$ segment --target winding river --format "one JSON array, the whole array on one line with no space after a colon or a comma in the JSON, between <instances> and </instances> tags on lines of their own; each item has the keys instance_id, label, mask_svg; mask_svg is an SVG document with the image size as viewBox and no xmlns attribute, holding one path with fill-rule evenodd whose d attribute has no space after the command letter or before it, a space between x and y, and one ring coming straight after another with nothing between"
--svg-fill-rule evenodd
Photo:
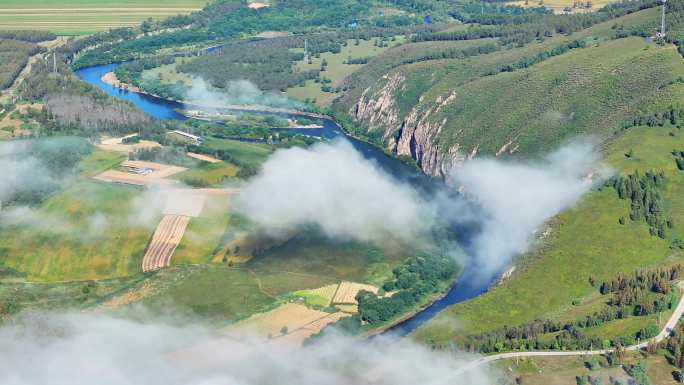
<instances>
[{"instance_id":1,"label":"winding river","mask_svg":"<svg viewBox=\"0 0 684 385\"><path fill-rule=\"evenodd\" d=\"M337 123L330 119L321 119L324 127L315 129L305 128L293 128L288 130L314 136L330 139L338 137L345 137L365 157L374 161L385 171L399 179L422 188L428 188L432 183L430 179L415 169L388 155L378 148L372 145L354 138L346 134ZM74 72L79 78L97 87L106 93L114 97L131 102L147 113L159 119L170 119L185 120L189 118L175 111L186 107L181 103L152 96L120 89L105 83L100 79L103 75L115 69L120 64L114 63L80 69ZM409 334L448 306L473 298L486 291L492 279L484 279L475 272L472 264L468 264L456 283L447 294L420 312L388 329L385 333L389 333L400 336L404 336ZM275 114L268 112L257 112L264 115ZM297 114L290 114L291 117L297 117Z\"/></svg>"}]
</instances>

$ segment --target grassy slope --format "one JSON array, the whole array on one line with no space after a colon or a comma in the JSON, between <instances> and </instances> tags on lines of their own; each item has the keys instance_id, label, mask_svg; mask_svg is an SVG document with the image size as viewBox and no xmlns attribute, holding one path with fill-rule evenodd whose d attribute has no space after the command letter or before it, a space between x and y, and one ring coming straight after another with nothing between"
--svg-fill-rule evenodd
<instances>
[{"instance_id":1,"label":"grassy slope","mask_svg":"<svg viewBox=\"0 0 684 385\"><path fill-rule=\"evenodd\" d=\"M541 150L526 141L532 141L548 147L549 141L559 139L559 132L588 130L585 119L605 112L605 106L612 106L614 101L596 100L609 95L624 99L628 94L641 95L649 92L660 83L630 84L631 76L623 75L627 82L611 84L599 78L597 93L589 84L593 76L606 75L612 80L616 75L606 71L615 70L624 74L633 71L638 75L645 70L630 61L629 55L639 55L633 49L640 49L636 41L617 43L604 41L613 35L612 25L617 24L628 27L651 22L659 14L655 8L631 14L614 21L606 22L568 36L559 35L518 48L508 49L464 59L440 60L403 65L390 70L391 64L403 57L414 56L431 49L445 48L444 42L414 43L391 49L348 78L347 83L352 86L351 90L333 104L334 111L343 115L348 114L365 89L369 88L367 94L376 97L384 93L388 78L383 78L383 74L395 75L405 79L391 93L396 101L395 108L400 122L412 109L420 117L438 104L435 100L445 98L455 91L457 97L437 113L430 113L430 121L436 126L447 120L438 137L439 146L445 151L456 142L465 144L464 151L468 152L476 145L480 145L479 151L492 154L520 131L525 131L532 124L531 134L521 138L523 149L529 152ZM587 63L587 53L577 50L539 64L527 70L490 76L483 76L501 65L514 63L523 58L527 58L574 40L603 41L592 53L600 51L607 60L606 65L595 67ZM547 130L543 129L558 112L569 114L575 110L577 119L562 121ZM617 44L627 51L619 53L624 58L611 58L605 44ZM478 41L452 42L454 49ZM603 119L612 124L620 110ZM559 69L568 74L567 78L553 76ZM653 53L644 52L638 56L645 58L652 57ZM580 96L594 102L583 105ZM386 130L398 130L398 126L380 127ZM576 91L579 101L567 96ZM466 134L458 134L464 125ZM650 58L660 64L660 58ZM510 115L501 114L503 108ZM497 109L489 108L496 103Z\"/></svg>"},{"instance_id":2,"label":"grassy slope","mask_svg":"<svg viewBox=\"0 0 684 385\"><path fill-rule=\"evenodd\" d=\"M44 222L46 217L55 222L44 228L30 226L8 229L0 234L0 246L3 250L3 260L6 265L28 274L29 280L61 281L68 280L99 279L131 275L139 271L145 247L152 230L139 225L131 225L130 217L135 214L132 210L132 202L140 193L139 188L82 180L46 200L36 212Z\"/></svg>"},{"instance_id":3,"label":"grassy slope","mask_svg":"<svg viewBox=\"0 0 684 385\"><path fill-rule=\"evenodd\" d=\"M320 69L322 60L326 60L328 64L326 71L322 72L320 76L332 80L331 86L335 87L339 85L340 81L363 66L362 64L346 64L343 62L350 58L374 57L387 50L390 47L378 47L373 44L378 39L360 40L359 45L355 45L355 39L348 39L347 46L343 46L340 53L336 54L328 52L321 54L319 58L312 58L311 64L303 60L295 63L295 68L302 70ZM331 103L336 94L322 91L320 83L316 83L312 80L308 80L303 87L292 87L287 90L286 95L301 100L312 98L316 99L318 105L326 107ZM400 44L404 41L404 36L398 36L395 41L388 41L389 46ZM303 52L303 49L293 50Z\"/></svg>"},{"instance_id":4,"label":"grassy slope","mask_svg":"<svg viewBox=\"0 0 684 385\"><path fill-rule=\"evenodd\" d=\"M223 195L209 196L205 202L205 206L200 216L191 220L181 241L173 256L172 261L173 265L192 263L192 264L207 263L211 262L214 251L218 246L230 219L229 209L230 201L228 197Z\"/></svg>"},{"instance_id":5,"label":"grassy slope","mask_svg":"<svg viewBox=\"0 0 684 385\"><path fill-rule=\"evenodd\" d=\"M662 86L684 74L681 59L673 46L660 47L636 37L607 42L594 47L573 51L545 61L526 70L486 77L465 85L456 91L455 101L433 117L435 122L447 117L450 127L459 127L459 131L443 130L439 136L439 142L443 149L457 142L469 149L477 147L485 154L493 154L511 138L519 145L519 152L526 154L548 151L566 138L581 133L590 133L602 138L608 137L645 101L655 97Z\"/></svg>"},{"instance_id":6,"label":"grassy slope","mask_svg":"<svg viewBox=\"0 0 684 385\"><path fill-rule=\"evenodd\" d=\"M27 25L36 30L48 30L59 34L70 35L84 35L121 26L133 26L148 18L159 19L183 13L187 13L205 6L207 0L144 0L140 1L126 0L70 0L57 2L49 0L7 0L0 3L0 29L27 29Z\"/></svg>"},{"instance_id":7,"label":"grassy slope","mask_svg":"<svg viewBox=\"0 0 684 385\"><path fill-rule=\"evenodd\" d=\"M539 317L566 318L571 309L572 319L596 309L596 291L587 283L590 276L600 279L612 277L620 272L628 273L638 268L650 267L681 260L682 256L669 248L669 240L684 236L684 226L676 225L666 241L649 235L646 225L641 222L618 225L618 218L628 213L627 201L619 200L611 188L588 193L576 207L561 214L550 223L552 232L539 249L523 260L521 271L508 281L473 300L451 307L416 333L416 339L445 341L465 331L469 333L481 332L508 325L516 325ZM681 190L684 183L684 173L677 170L670 151L676 148L684 148L684 133L674 128L675 136L669 136L673 129L663 128L632 128L607 145L606 159L618 172L629 173L638 170L664 169L668 180L666 202L676 224L684 223L684 195ZM669 90L675 101L684 102L684 89ZM572 299L587 298L577 310L571 305ZM623 155L633 148L636 155L629 160ZM646 317L641 326L650 322ZM637 325L629 325L629 330L634 329ZM460 322L449 322L455 318ZM618 328L626 325L613 325Z\"/></svg>"}]
</instances>

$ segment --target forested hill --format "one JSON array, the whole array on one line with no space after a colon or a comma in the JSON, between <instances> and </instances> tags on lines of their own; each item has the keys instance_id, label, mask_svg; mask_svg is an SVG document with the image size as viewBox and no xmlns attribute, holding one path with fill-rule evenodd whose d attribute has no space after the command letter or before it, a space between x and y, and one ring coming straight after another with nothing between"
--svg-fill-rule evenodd
<instances>
[{"instance_id":1,"label":"forested hill","mask_svg":"<svg viewBox=\"0 0 684 385\"><path fill-rule=\"evenodd\" d=\"M298 0L271 2L270 6L256 9L248 7L247 1L219 0L211 3L204 9L189 15L181 15L158 22L145 22L138 28L120 28L104 33L97 34L73 43L65 52L68 56L74 56L85 48L97 47L78 57L75 63L76 67L115 61L126 60L153 53L158 49L201 44L222 44L229 40L253 36L265 31L285 32L298 34L327 31L354 31L358 29L375 28L407 27L424 24L426 15L434 24L451 19L442 2L430 0L424 1ZM371 12L379 7L390 7L391 12Z\"/></svg>"},{"instance_id":2,"label":"forested hill","mask_svg":"<svg viewBox=\"0 0 684 385\"><path fill-rule=\"evenodd\" d=\"M615 134L632 118L648 109L670 85L682 75L682 61L671 43L679 44L682 0L669 3L667 18L671 30L664 41L651 41L659 25L659 4L651 1L615 3L595 13L565 15L531 14L502 16L495 13L470 16L467 20L470 24L441 31L413 34L410 43L394 48L375 58L360 70L348 77L342 87L347 91L332 104L335 114L345 120L347 126L400 156L411 156L427 174L438 176L465 159L479 155L532 155L547 151L567 139L580 134L589 134L605 139Z\"/></svg>"},{"instance_id":3,"label":"forested hill","mask_svg":"<svg viewBox=\"0 0 684 385\"><path fill-rule=\"evenodd\" d=\"M578 134L589 134L601 139L610 138L636 116L652 113L651 107L681 75L681 59L674 47L681 46L683 0L675 0L667 4L668 35L663 39L651 39L659 27L660 2L647 0L613 3L597 11L557 15L542 7L519 7L496 1L485 2L420 0L334 1L293 0L271 2L270 6L253 10L245 2L222 0L190 15L143 23L139 28L118 29L72 42L61 52L74 68L100 63L138 59L116 71L119 78L156 94L181 99L184 91L181 82L165 83L142 77L143 71L171 64L171 80L177 75L205 78L210 85L219 89L237 78L249 80L265 91L288 92L298 86L309 107L333 114L349 130L407 159L411 157L426 174L443 177L457 163L479 155L500 156L535 156ZM350 75L330 80L325 63L303 65L305 44L310 55L334 54L358 40L376 39L375 46L384 48L372 56L357 58L342 64L356 66ZM309 103L315 98L306 93L312 82L322 84L314 96L329 100L324 105ZM219 44L220 52L193 59L175 61L177 56L193 56Z\"/></svg>"}]
</instances>

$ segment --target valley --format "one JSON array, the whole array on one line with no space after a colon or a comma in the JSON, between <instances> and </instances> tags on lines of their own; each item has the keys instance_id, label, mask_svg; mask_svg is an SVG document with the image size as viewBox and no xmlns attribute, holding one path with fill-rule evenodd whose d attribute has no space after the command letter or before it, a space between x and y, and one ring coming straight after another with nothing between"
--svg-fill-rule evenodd
<instances>
[{"instance_id":1,"label":"valley","mask_svg":"<svg viewBox=\"0 0 684 385\"><path fill-rule=\"evenodd\" d=\"M0 89L0 223L0 333L42 317L77 334L99 335L81 328L123 323L132 331L142 327L150 338L174 334L149 344L141 362L174 374L169 384L215 371L221 379L228 367L239 383L254 384L255 350L273 383L312 383L312 373L344 383L407 383L542 384L669 384L684 381L681 326L684 235L684 178L682 3L646 0L586 4L447 1L241 1L103 2L73 1L60 5L34 0L0 8ZM214 360L193 358L190 367L167 364L189 351L218 352ZM129 363L112 360L114 371L130 383ZM338 355L349 345L358 350L355 364ZM26 370L19 385L35 384L35 373ZM55 333L57 340L71 345L70 335ZM245 355L235 355L234 344L245 347ZM294 364L280 363L282 351ZM660 35L661 11L667 32Z\"/></svg>"}]
</instances>

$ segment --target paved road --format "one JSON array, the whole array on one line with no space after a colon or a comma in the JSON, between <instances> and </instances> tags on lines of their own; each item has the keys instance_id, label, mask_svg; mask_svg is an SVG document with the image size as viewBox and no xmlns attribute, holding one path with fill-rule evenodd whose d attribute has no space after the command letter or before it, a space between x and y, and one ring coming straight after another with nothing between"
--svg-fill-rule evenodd
<instances>
[{"instance_id":1,"label":"paved road","mask_svg":"<svg viewBox=\"0 0 684 385\"><path fill-rule=\"evenodd\" d=\"M453 375L458 375L466 372L484 364L503 359L514 358L541 357L564 356L604 355L612 351L612 349L603 349L601 350L567 351L535 351L513 352L497 354L483 357L465 364L456 371ZM682 295L679 302L672 315L668 320L665 326L657 336L650 340L634 345L626 347L625 350L632 351L643 349L652 341L659 342L668 337L678 322L684 312L684 295ZM677 285L684 293L684 280Z\"/></svg>"}]
</instances>

